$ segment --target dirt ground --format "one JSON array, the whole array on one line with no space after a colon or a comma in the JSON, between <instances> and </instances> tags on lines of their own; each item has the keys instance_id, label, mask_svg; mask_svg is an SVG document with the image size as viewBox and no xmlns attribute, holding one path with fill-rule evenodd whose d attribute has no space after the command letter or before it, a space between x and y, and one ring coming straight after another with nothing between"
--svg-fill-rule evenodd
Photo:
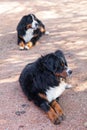
<instances>
[{"instance_id":1,"label":"dirt ground","mask_svg":"<svg viewBox=\"0 0 87 130\"><path fill-rule=\"evenodd\" d=\"M0 0L0 130L86 130L87 128L87 0L24 0L26 1L21 0L17 1L18 0L3 0L5 1ZM48 53L56 51L57 49L61 49L64 53L68 62L69 66L73 71L72 77L70 78L70 82L73 86L73 88L65 91L60 99L60 103L65 113L66 118L60 125L56 125L52 124L45 114L45 113L36 107L33 103L28 101L21 89L18 80L20 74L25 65L34 61L39 57ZM38 18L42 20L50 34L42 37L39 41L38 45L27 51L20 51L17 44L17 38L16 27L19 21L22 16L30 13L34 13Z\"/></svg>"}]
</instances>

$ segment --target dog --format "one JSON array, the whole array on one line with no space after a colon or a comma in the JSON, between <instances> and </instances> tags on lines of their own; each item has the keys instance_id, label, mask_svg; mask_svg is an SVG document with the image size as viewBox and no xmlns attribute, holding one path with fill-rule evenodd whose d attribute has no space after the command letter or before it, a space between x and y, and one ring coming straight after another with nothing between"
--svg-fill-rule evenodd
<instances>
[{"instance_id":1,"label":"dog","mask_svg":"<svg viewBox=\"0 0 87 130\"><path fill-rule=\"evenodd\" d=\"M19 23L18 24L17 29L17 33L18 41L19 49L23 50L26 49L28 50L29 49L36 44L36 43L43 34L48 34L50 33L45 30L45 25L33 14L29 14L24 16L23 16Z\"/></svg>"},{"instance_id":2,"label":"dog","mask_svg":"<svg viewBox=\"0 0 87 130\"><path fill-rule=\"evenodd\" d=\"M67 76L69 76L72 74L72 70L68 68L67 62L63 53L61 50L57 50L56 52L47 54L48 55L42 56L36 60L36 61L25 66L25 67L21 73L19 78L19 82L22 89L25 94L28 98L30 100L31 100L47 114L49 118L53 123L57 125L57 124L62 123L60 122L64 119L64 115L65 116L63 111L56 99L60 97L60 96L67 88L71 88L71 85L67 84L65 80L66 80Z\"/></svg>"}]
</instances>

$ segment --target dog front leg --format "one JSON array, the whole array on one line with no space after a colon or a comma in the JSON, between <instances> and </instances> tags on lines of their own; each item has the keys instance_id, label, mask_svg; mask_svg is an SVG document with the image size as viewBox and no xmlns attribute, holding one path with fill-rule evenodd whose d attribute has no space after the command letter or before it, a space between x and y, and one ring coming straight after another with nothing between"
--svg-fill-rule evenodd
<instances>
[{"instance_id":1,"label":"dog front leg","mask_svg":"<svg viewBox=\"0 0 87 130\"><path fill-rule=\"evenodd\" d=\"M64 113L62 109L56 100L54 100L53 102L52 100L51 106L55 111L58 115L60 120L63 120L65 117Z\"/></svg>"},{"instance_id":2,"label":"dog front leg","mask_svg":"<svg viewBox=\"0 0 87 130\"><path fill-rule=\"evenodd\" d=\"M53 108L52 108L47 100L47 98L45 94L40 93L36 96L35 97L34 103L38 106L45 112L48 117L55 125L60 124L61 121L60 120L58 115Z\"/></svg>"},{"instance_id":3,"label":"dog front leg","mask_svg":"<svg viewBox=\"0 0 87 130\"><path fill-rule=\"evenodd\" d=\"M48 103L49 102L45 102L41 104L40 107L43 111L44 110L50 120L56 125L61 123L61 122L57 114L54 110Z\"/></svg>"}]
</instances>

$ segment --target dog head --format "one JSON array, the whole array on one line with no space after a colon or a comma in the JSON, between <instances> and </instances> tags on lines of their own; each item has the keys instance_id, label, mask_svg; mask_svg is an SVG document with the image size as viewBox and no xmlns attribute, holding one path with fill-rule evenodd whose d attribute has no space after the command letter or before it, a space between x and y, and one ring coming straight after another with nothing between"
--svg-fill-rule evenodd
<instances>
[{"instance_id":1,"label":"dog head","mask_svg":"<svg viewBox=\"0 0 87 130\"><path fill-rule=\"evenodd\" d=\"M62 51L60 50L59 50L55 52L56 57L57 55L58 60L59 64L58 62L58 67L56 72L56 76L58 76L66 78L66 77L71 75L72 74L72 70L68 68L68 65L64 55Z\"/></svg>"},{"instance_id":2,"label":"dog head","mask_svg":"<svg viewBox=\"0 0 87 130\"><path fill-rule=\"evenodd\" d=\"M35 15L31 14L30 14L26 16L26 27L27 29L31 28L35 30L36 29L37 29L39 24L38 21L38 20Z\"/></svg>"},{"instance_id":3,"label":"dog head","mask_svg":"<svg viewBox=\"0 0 87 130\"><path fill-rule=\"evenodd\" d=\"M23 29L27 29L31 28L35 30L37 29L39 24L38 20L35 15L31 14L27 15L23 16L23 17L20 21L17 27L17 31L19 28L19 30Z\"/></svg>"},{"instance_id":4,"label":"dog head","mask_svg":"<svg viewBox=\"0 0 87 130\"><path fill-rule=\"evenodd\" d=\"M59 50L54 53L49 54L43 57L42 58L42 62L44 67L48 70L53 73L58 77L66 78L66 77L71 75L72 74L72 70L69 69L67 63L67 62L62 51L60 50Z\"/></svg>"},{"instance_id":5,"label":"dog head","mask_svg":"<svg viewBox=\"0 0 87 130\"><path fill-rule=\"evenodd\" d=\"M38 20L35 15L31 14L30 13L27 17L27 28L32 27L30 28L37 29L39 24L38 21Z\"/></svg>"}]
</instances>

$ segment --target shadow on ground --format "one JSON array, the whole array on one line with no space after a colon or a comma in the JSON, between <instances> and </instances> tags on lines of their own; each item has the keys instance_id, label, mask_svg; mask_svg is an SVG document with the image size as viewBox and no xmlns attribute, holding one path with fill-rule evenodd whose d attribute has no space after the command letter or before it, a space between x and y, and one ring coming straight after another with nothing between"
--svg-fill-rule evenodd
<instances>
[{"instance_id":1,"label":"shadow on ground","mask_svg":"<svg viewBox=\"0 0 87 130\"><path fill-rule=\"evenodd\" d=\"M87 39L86 35L87 29L87 0L80 1L82 0L69 0L71 1L63 0L59 1L55 0L45 0L39 1L41 0L35 0L34 2L26 0L27 1L6 0L3 2L0 0L0 20L1 18L0 25L0 106L0 130L58 130L72 130L86 130L84 123L87 122L87 73L86 69L87 63ZM69 66L73 69L73 74L69 82L75 87L70 90L65 91L63 95L60 98L60 103L63 108L66 115L66 119L58 126L53 125L48 119L45 114L45 113L40 110L31 102L29 102L22 92L18 80L20 74L25 65L34 61L42 55L52 52L56 51L58 49L62 49L68 61ZM22 16L29 13L34 13L38 18L42 20L46 27L46 28L50 33L49 35L45 35L40 39L38 44L34 47L28 51L19 51L17 44L17 38L16 27L18 23Z\"/></svg>"}]
</instances>

